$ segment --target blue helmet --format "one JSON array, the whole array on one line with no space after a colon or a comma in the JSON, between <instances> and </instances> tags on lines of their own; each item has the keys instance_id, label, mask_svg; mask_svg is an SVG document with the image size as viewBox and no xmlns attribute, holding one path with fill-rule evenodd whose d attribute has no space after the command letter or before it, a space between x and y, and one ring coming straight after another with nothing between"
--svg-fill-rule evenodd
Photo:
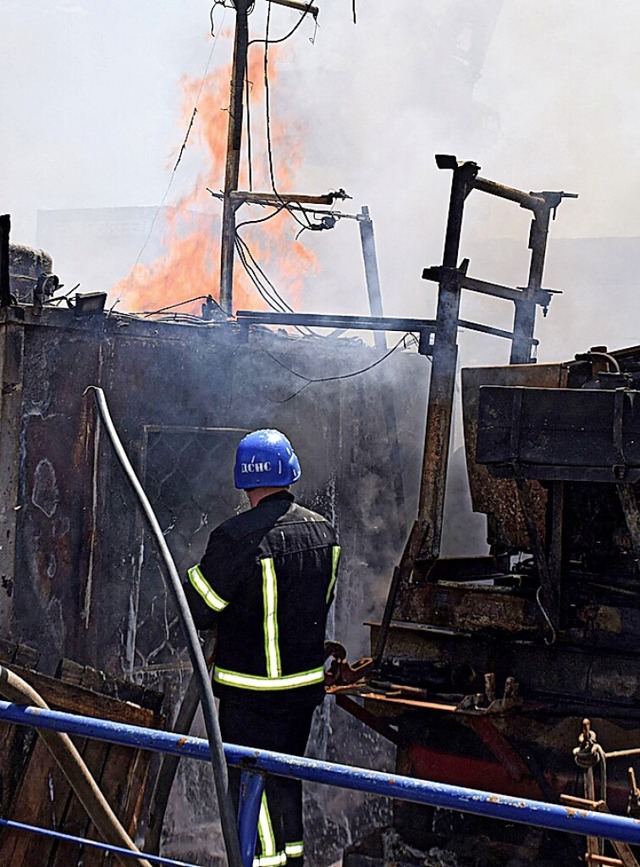
<instances>
[{"instance_id":1,"label":"blue helmet","mask_svg":"<svg viewBox=\"0 0 640 867\"><path fill-rule=\"evenodd\" d=\"M260 487L285 487L297 481L301 477L300 463L287 437L279 431L271 429L261 429L246 435L240 442L237 448L234 472L235 487L239 489L248 489Z\"/></svg>"}]
</instances>

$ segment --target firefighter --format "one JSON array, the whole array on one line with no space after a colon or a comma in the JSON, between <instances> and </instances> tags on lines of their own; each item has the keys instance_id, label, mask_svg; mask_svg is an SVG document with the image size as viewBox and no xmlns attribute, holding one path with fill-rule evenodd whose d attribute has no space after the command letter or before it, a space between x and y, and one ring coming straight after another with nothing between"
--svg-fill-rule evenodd
<instances>
[{"instance_id":1,"label":"firefighter","mask_svg":"<svg viewBox=\"0 0 640 867\"><path fill-rule=\"evenodd\" d=\"M218 637L213 676L215 694L220 698L219 718L222 737L225 742L303 756L315 709L324 698L324 643L327 614L334 595L340 549L334 527L323 517L297 504L289 489L301 476L299 461L287 437L277 430L257 430L244 437L238 445L234 471L235 487L246 492L251 509L225 521L212 532L202 561L189 570L185 589L197 629L217 628ZM259 816L257 852L253 867L303 864L302 782L270 775L267 779ZM237 802L239 770L230 768L230 786Z\"/></svg>"}]
</instances>

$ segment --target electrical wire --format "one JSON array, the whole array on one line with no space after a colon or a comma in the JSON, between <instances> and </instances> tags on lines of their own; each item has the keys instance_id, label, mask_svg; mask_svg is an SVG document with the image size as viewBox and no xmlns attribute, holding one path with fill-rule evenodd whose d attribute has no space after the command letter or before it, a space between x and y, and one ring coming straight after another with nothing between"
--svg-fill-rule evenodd
<instances>
[{"instance_id":1,"label":"electrical wire","mask_svg":"<svg viewBox=\"0 0 640 867\"><path fill-rule=\"evenodd\" d=\"M272 40L268 39L268 28L264 39L256 39L250 40L247 44L249 48L253 44L260 43L265 44L265 47L271 44L278 44L284 42L292 36L300 26L309 12L313 4L314 0L310 0L303 12L299 20L293 28L284 36L280 38ZM267 13L267 17L270 17L271 5L270 2Z\"/></svg>"},{"instance_id":2,"label":"electrical wire","mask_svg":"<svg viewBox=\"0 0 640 867\"><path fill-rule=\"evenodd\" d=\"M272 189L276 197L284 206L297 223L304 228L308 228L310 222L303 207L297 203L305 217L306 223L300 220L284 200L280 197L276 186L271 133L270 98L269 71L268 65L269 61L268 47L270 43L268 37L270 24L271 8L270 3L267 12L265 29L263 70L265 94L265 109L267 152L269 172ZM304 18L308 10L308 6L304 14L296 26L298 26Z\"/></svg>"},{"instance_id":3,"label":"electrical wire","mask_svg":"<svg viewBox=\"0 0 640 867\"><path fill-rule=\"evenodd\" d=\"M293 309L281 295L276 287L256 260L247 243L236 231L235 240L235 247L242 265L260 295L270 308L277 312L288 313L295 313ZM294 325L293 327L303 336L308 336L324 339L324 335L319 334L307 326ZM261 281L265 280L267 286Z\"/></svg>"},{"instance_id":4,"label":"electrical wire","mask_svg":"<svg viewBox=\"0 0 640 867\"><path fill-rule=\"evenodd\" d=\"M279 403L287 402L298 395L312 384L316 383L337 381L339 380L353 378L369 371L388 359L401 345L407 336L408 332L401 336L397 343L382 356L369 365L356 371L327 377L312 378L298 372L290 368L279 359L267 350L263 349L264 353L279 365L292 374L305 381L304 385L288 397L283 400L276 400L272 399L272 402Z\"/></svg>"},{"instance_id":5,"label":"electrical wire","mask_svg":"<svg viewBox=\"0 0 640 867\"><path fill-rule=\"evenodd\" d=\"M147 247L154 230L157 219L171 189L177 169L188 140L197 110L197 105L204 86L204 85L217 43L219 34L213 34L213 11L216 5L220 5L215 1L210 11L211 27L211 32L214 38L204 71L196 97L193 111L183 143L177 160L174 166L162 199L157 207L151 222L149 230L131 270L135 270L139 263L143 254ZM109 310L109 314L112 313L115 307L120 301L122 296L120 294ZM221 25L221 30L226 16L226 6Z\"/></svg>"},{"instance_id":6,"label":"electrical wire","mask_svg":"<svg viewBox=\"0 0 640 867\"><path fill-rule=\"evenodd\" d=\"M271 205L269 206L277 209L274 212L261 218L254 220L247 220L236 224L236 231L240 228L244 226L249 225L265 222L273 218L285 208L284 204L277 205L279 206Z\"/></svg>"},{"instance_id":7,"label":"electrical wire","mask_svg":"<svg viewBox=\"0 0 640 867\"><path fill-rule=\"evenodd\" d=\"M241 263L254 286L267 305L277 312L288 313L294 312L290 306L282 297L274 285L254 258L247 244L240 236L236 234L236 250ZM295 326L299 333L308 336L314 333L309 329L303 330L299 326ZM262 281L266 281L267 287Z\"/></svg>"},{"instance_id":8,"label":"electrical wire","mask_svg":"<svg viewBox=\"0 0 640 867\"><path fill-rule=\"evenodd\" d=\"M242 265L263 300L274 310L278 312L293 313L293 309L284 299L255 258L247 242L238 234L238 229L246 225L265 222L273 218L287 206L283 202L270 214L257 220L248 220L236 225L235 234L235 247ZM299 333L308 336L320 336L307 327L304 331L300 326L295 326ZM263 279L268 285L268 290L262 281Z\"/></svg>"},{"instance_id":9,"label":"electrical wire","mask_svg":"<svg viewBox=\"0 0 640 867\"><path fill-rule=\"evenodd\" d=\"M206 295L200 295L192 298L181 301L158 309L154 311L141 311L134 315L147 316L156 315L181 306L201 300L206 300L208 296Z\"/></svg>"},{"instance_id":10,"label":"electrical wire","mask_svg":"<svg viewBox=\"0 0 640 867\"><path fill-rule=\"evenodd\" d=\"M249 249L240 237L236 235L235 240L235 248L239 259L251 281L261 296L273 310L281 312L291 312L283 300L279 300L277 294L272 297L269 289L261 281L256 263L252 261ZM270 287L272 285L266 276L267 275L263 275Z\"/></svg>"}]
</instances>

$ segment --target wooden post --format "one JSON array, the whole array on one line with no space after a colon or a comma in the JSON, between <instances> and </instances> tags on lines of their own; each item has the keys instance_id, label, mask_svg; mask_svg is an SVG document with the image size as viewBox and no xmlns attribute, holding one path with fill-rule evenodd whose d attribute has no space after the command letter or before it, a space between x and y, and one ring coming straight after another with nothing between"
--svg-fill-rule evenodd
<instances>
[{"instance_id":1,"label":"wooden post","mask_svg":"<svg viewBox=\"0 0 640 867\"><path fill-rule=\"evenodd\" d=\"M221 245L220 305L227 314L232 314L234 249L235 237L235 213L239 203L232 201L231 193L237 191L242 140L243 118L244 105L243 98L247 66L248 40L248 11L250 0L234 0L236 11L236 22L232 74L230 84L230 94L226 166L223 205Z\"/></svg>"}]
</instances>

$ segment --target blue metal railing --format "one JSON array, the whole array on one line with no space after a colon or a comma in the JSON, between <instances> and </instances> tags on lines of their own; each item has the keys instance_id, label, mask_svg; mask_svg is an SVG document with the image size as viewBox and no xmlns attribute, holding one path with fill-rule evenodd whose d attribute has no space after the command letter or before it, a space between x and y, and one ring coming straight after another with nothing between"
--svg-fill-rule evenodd
<instances>
[{"instance_id":1,"label":"blue metal railing","mask_svg":"<svg viewBox=\"0 0 640 867\"><path fill-rule=\"evenodd\" d=\"M257 818L265 775L271 773L409 801L547 829L611 839L640 845L640 821L624 817L438 783L317 760L233 745L225 745L225 754L229 764L243 768L241 800L238 822L243 863L250 867L255 847ZM0 720L39 728L55 730L117 744L160 752L210 762L209 744L203 739L55 711L16 705L0 700Z\"/></svg>"}]
</instances>

